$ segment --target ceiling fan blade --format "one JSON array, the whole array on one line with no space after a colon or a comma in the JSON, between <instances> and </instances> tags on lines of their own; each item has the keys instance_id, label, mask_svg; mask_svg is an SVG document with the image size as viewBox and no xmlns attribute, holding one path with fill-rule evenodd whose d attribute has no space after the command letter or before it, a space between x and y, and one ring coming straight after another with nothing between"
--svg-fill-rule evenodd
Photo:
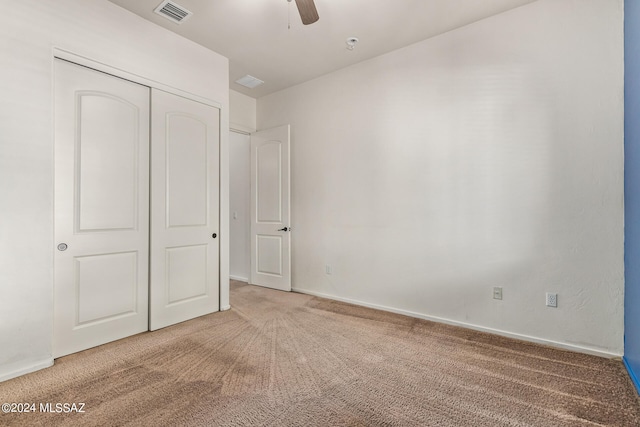
<instances>
[{"instance_id":1,"label":"ceiling fan blade","mask_svg":"<svg viewBox=\"0 0 640 427\"><path fill-rule=\"evenodd\" d=\"M308 25L318 21L319 17L318 13L313 0L296 0L296 4L300 14L302 21L304 25Z\"/></svg>"}]
</instances>

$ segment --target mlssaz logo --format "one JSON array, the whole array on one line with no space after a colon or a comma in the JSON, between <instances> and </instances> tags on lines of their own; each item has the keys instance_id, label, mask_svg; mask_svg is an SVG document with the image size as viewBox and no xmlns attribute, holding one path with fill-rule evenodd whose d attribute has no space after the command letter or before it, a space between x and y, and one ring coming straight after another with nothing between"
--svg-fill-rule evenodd
<instances>
[{"instance_id":1,"label":"mlssaz logo","mask_svg":"<svg viewBox=\"0 0 640 427\"><path fill-rule=\"evenodd\" d=\"M85 408L85 403L40 403L40 412L55 413L85 413L84 406Z\"/></svg>"}]
</instances>

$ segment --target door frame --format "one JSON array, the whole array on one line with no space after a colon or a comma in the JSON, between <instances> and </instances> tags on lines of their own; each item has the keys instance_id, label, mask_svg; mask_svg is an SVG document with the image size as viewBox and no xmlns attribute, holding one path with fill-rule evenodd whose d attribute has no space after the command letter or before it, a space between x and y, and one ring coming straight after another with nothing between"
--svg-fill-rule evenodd
<instances>
[{"instance_id":1,"label":"door frame","mask_svg":"<svg viewBox=\"0 0 640 427\"><path fill-rule=\"evenodd\" d=\"M246 210L245 214L246 216L245 222L243 226L246 234L244 243L247 251L245 260L246 264L246 277L235 276L230 273L230 279L233 280L249 283L250 281L251 257L251 252L250 248L251 244L250 232L251 226L250 214L251 206L250 200L251 172L250 173L251 165L250 140L252 132L241 130L237 128L237 125L231 125L229 132L247 137L249 152L248 156L246 160L249 167L246 176L248 184L245 190L247 191ZM231 182L231 178L236 173L230 170L230 184ZM229 144L230 148L234 143L231 142L231 137L230 135ZM231 156L229 162L231 167ZM231 199L229 207L231 210ZM230 209L230 219L232 215ZM230 227L230 233L232 232Z\"/></svg>"},{"instance_id":2,"label":"door frame","mask_svg":"<svg viewBox=\"0 0 640 427\"><path fill-rule=\"evenodd\" d=\"M255 254L251 243L252 235L252 222L251 218L252 214L252 204L251 195L254 183L251 176L253 165L251 158L252 157L251 148L251 137L260 131L255 129L250 132L242 129L236 125L232 125L228 131L231 132L249 137L249 157L247 160L249 164L248 178L249 182L247 189L250 198L247 208L247 216L246 223L244 224L246 232L246 242L248 253L247 252L248 273L246 278L230 276L230 278L234 280L245 281L249 284L256 285L251 280L253 266L255 262ZM288 178L289 183L288 187L289 191L289 201L291 196L290 185L290 172ZM289 147L291 143L290 125L283 125L288 127L289 131ZM289 258L291 261L291 242L289 242ZM290 150L288 154L289 162L289 170L291 162ZM289 227L291 221L289 209ZM263 129L267 131L271 129ZM288 274L291 275L291 270ZM292 290L292 286L289 290L288 291ZM281 126L275 127L280 128Z\"/></svg>"},{"instance_id":3,"label":"door frame","mask_svg":"<svg viewBox=\"0 0 640 427\"><path fill-rule=\"evenodd\" d=\"M224 311L230 309L229 298L229 196L228 192L229 170L228 136L229 132L227 105L220 102L197 95L154 80L104 63L57 46L52 46L51 65L51 103L55 102L53 96L55 75L54 70L55 58L66 61L152 88L157 89L213 107L220 110L219 121L219 206L219 256L218 260L219 266L218 282L219 302L219 310ZM52 143L54 143L55 125L52 119L51 127ZM54 242L55 237L52 230L50 241ZM53 325L53 310L51 310L51 320ZM55 250L53 242L51 251Z\"/></svg>"}]
</instances>

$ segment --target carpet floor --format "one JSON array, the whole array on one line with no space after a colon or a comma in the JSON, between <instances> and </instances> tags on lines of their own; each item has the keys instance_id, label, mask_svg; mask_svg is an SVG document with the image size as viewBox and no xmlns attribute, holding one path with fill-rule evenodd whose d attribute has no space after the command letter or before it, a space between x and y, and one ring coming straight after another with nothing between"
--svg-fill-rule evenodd
<instances>
[{"instance_id":1,"label":"carpet floor","mask_svg":"<svg viewBox=\"0 0 640 427\"><path fill-rule=\"evenodd\" d=\"M0 414L0 425L52 426L56 425L111 426L131 425L154 426L559 426L640 426L640 401L620 360L610 360L370 309L301 294L287 293L231 282L231 310L202 317L154 332L148 332L58 359L53 367L0 383L0 402L36 403L36 413ZM84 403L83 412L56 413L56 403ZM40 412L50 402L49 412Z\"/></svg>"}]
</instances>

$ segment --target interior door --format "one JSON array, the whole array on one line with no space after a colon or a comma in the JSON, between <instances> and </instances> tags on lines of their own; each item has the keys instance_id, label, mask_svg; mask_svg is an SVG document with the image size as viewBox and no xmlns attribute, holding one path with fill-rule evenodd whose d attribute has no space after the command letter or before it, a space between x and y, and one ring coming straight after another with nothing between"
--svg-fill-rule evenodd
<instances>
[{"instance_id":1,"label":"interior door","mask_svg":"<svg viewBox=\"0 0 640 427\"><path fill-rule=\"evenodd\" d=\"M290 211L290 126L287 125L251 134L251 260L250 283L271 288L287 291L291 291Z\"/></svg>"},{"instance_id":2,"label":"interior door","mask_svg":"<svg viewBox=\"0 0 640 427\"><path fill-rule=\"evenodd\" d=\"M153 330L219 310L219 166L220 111L216 108L152 88L152 127L151 168L152 186L151 193L150 328Z\"/></svg>"},{"instance_id":3,"label":"interior door","mask_svg":"<svg viewBox=\"0 0 640 427\"><path fill-rule=\"evenodd\" d=\"M54 330L53 355L57 357L79 351L144 331L148 330L148 267L149 103L149 88L64 61L55 59L55 165L54 228L56 247L54 251Z\"/></svg>"}]
</instances>

